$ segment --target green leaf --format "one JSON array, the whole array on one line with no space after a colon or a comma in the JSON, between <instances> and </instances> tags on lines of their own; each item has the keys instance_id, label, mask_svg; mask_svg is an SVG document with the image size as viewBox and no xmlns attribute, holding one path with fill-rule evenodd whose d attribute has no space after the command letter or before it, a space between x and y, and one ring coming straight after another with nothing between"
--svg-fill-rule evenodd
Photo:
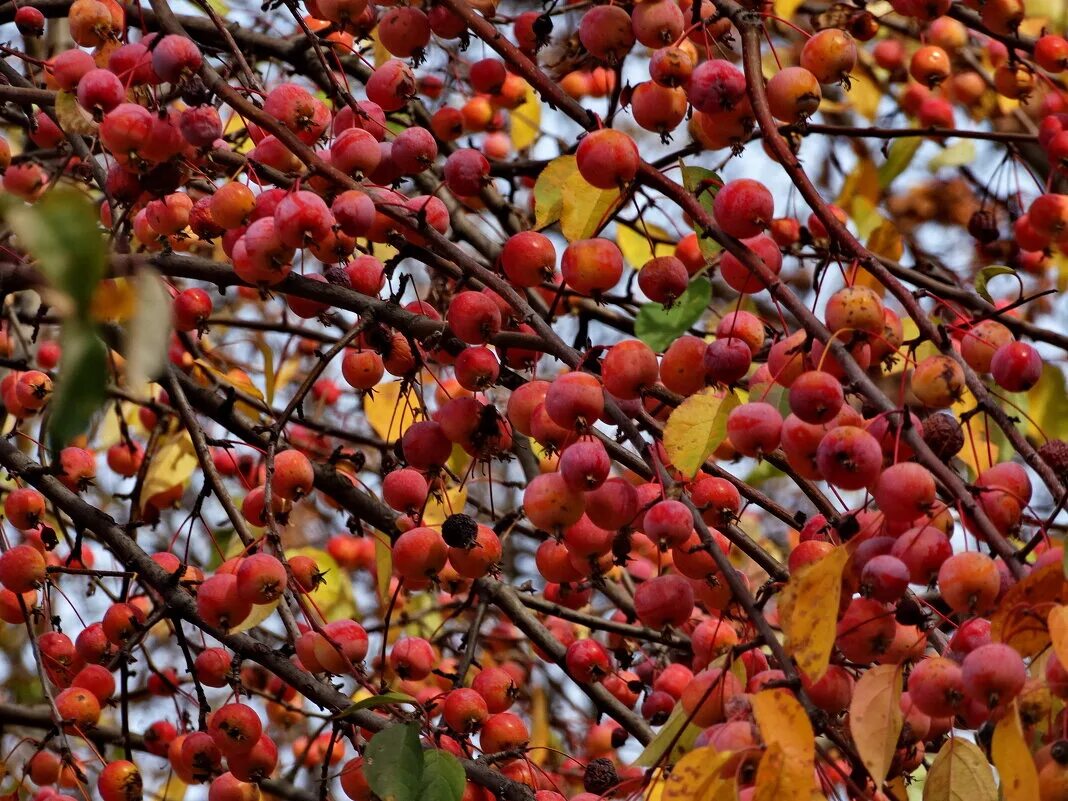
<instances>
[{"instance_id":1,"label":"green leaf","mask_svg":"<svg viewBox=\"0 0 1068 801\"><path fill-rule=\"evenodd\" d=\"M759 401L768 403L776 408L785 419L791 412L789 404L789 389L774 382L750 384L748 401Z\"/></svg>"},{"instance_id":2,"label":"green leaf","mask_svg":"<svg viewBox=\"0 0 1068 801\"><path fill-rule=\"evenodd\" d=\"M419 795L420 801L460 801L463 796L466 783L465 769L453 755L441 750L431 749L423 752L422 780Z\"/></svg>"},{"instance_id":3,"label":"green leaf","mask_svg":"<svg viewBox=\"0 0 1068 801\"><path fill-rule=\"evenodd\" d=\"M635 335L657 352L662 352L676 339L687 332L701 317L707 308L712 298L711 283L705 277L698 277L692 281L687 289L675 302L670 309L665 310L661 303L645 303L638 311L635 321Z\"/></svg>"},{"instance_id":4,"label":"green leaf","mask_svg":"<svg viewBox=\"0 0 1068 801\"><path fill-rule=\"evenodd\" d=\"M127 327L125 336L126 380L128 388L135 393L141 393L148 381L158 376L166 363L171 330L172 300L161 277L155 270L145 268L138 273L134 281L136 302L134 314Z\"/></svg>"},{"instance_id":5,"label":"green leaf","mask_svg":"<svg viewBox=\"0 0 1068 801\"><path fill-rule=\"evenodd\" d=\"M713 216L713 203L715 196L724 183L721 177L713 171L705 168L682 166L681 171L684 186L687 190L696 195L699 203L706 212ZM705 258L709 259L719 253L721 249L718 243L706 235L703 226L695 225L699 247Z\"/></svg>"},{"instance_id":6,"label":"green leaf","mask_svg":"<svg viewBox=\"0 0 1068 801\"><path fill-rule=\"evenodd\" d=\"M418 700L407 694L399 692L388 692L366 698L352 704L346 709L334 716L335 720L344 719L361 710L397 704L407 704L418 705Z\"/></svg>"},{"instance_id":7,"label":"green leaf","mask_svg":"<svg viewBox=\"0 0 1068 801\"><path fill-rule=\"evenodd\" d=\"M677 704L668 719L657 734L632 764L634 766L650 768L660 764L669 748L671 748L669 762L673 762L692 748L695 741L702 728L693 724L687 724L688 716L681 704Z\"/></svg>"},{"instance_id":8,"label":"green leaf","mask_svg":"<svg viewBox=\"0 0 1068 801\"><path fill-rule=\"evenodd\" d=\"M412 723L393 725L375 734L365 750L364 757L365 761L364 770L371 789L382 801L420 801L424 760L419 735L419 725Z\"/></svg>"},{"instance_id":9,"label":"green leaf","mask_svg":"<svg viewBox=\"0 0 1068 801\"><path fill-rule=\"evenodd\" d=\"M976 152L973 140L964 139L951 146L947 147L933 157L928 164L928 169L933 172L944 167L957 167L972 163L975 159Z\"/></svg>"},{"instance_id":10,"label":"green leaf","mask_svg":"<svg viewBox=\"0 0 1068 801\"><path fill-rule=\"evenodd\" d=\"M56 449L64 447L76 436L86 430L92 416L102 405L106 398L107 372L107 349L90 324L72 319L64 327L62 337L62 354L58 372L59 377L51 402L48 423L48 431L51 448Z\"/></svg>"},{"instance_id":11,"label":"green leaf","mask_svg":"<svg viewBox=\"0 0 1068 801\"><path fill-rule=\"evenodd\" d=\"M58 188L48 192L36 205L10 204L6 210L6 219L24 247L36 258L38 267L54 287L71 297L80 316L87 316L94 290L105 273L106 263L105 241L97 223L98 216L92 204L86 196L72 189Z\"/></svg>"},{"instance_id":12,"label":"green leaf","mask_svg":"<svg viewBox=\"0 0 1068 801\"><path fill-rule=\"evenodd\" d=\"M1017 276L1017 280L1019 280L1016 272L1013 268L1002 265L993 265L981 269L977 274L974 282L977 293L990 303L994 303L987 287L989 279L1001 275L1010 275Z\"/></svg>"},{"instance_id":13,"label":"green leaf","mask_svg":"<svg viewBox=\"0 0 1068 801\"><path fill-rule=\"evenodd\" d=\"M922 137L902 137L894 140L889 147L887 157L883 164L878 169L879 187L885 189L908 167L923 141Z\"/></svg>"}]
</instances>

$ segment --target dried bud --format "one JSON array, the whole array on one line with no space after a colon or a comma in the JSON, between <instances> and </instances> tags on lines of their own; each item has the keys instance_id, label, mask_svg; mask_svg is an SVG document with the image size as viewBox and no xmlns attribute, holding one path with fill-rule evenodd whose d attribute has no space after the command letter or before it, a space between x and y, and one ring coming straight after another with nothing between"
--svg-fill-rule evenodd
<instances>
[{"instance_id":1,"label":"dried bud","mask_svg":"<svg viewBox=\"0 0 1068 801\"><path fill-rule=\"evenodd\" d=\"M948 414L934 414L923 421L923 438L932 451L942 460L948 460L960 452L964 445L964 435L960 425L956 418Z\"/></svg>"},{"instance_id":2,"label":"dried bud","mask_svg":"<svg viewBox=\"0 0 1068 801\"><path fill-rule=\"evenodd\" d=\"M614 764L607 758L601 757L588 762L583 778L583 785L586 792L598 795L604 795L619 782Z\"/></svg>"}]
</instances>

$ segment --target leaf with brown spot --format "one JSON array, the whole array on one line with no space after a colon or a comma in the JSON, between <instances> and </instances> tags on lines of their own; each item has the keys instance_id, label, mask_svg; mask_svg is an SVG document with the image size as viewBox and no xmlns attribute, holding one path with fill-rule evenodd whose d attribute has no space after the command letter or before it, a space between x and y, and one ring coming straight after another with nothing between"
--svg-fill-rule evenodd
<instances>
[{"instance_id":1,"label":"leaf with brown spot","mask_svg":"<svg viewBox=\"0 0 1068 801\"><path fill-rule=\"evenodd\" d=\"M798 700L791 691L784 688L777 688L760 691L750 698L754 718L761 731L764 742L769 745L773 743L778 744L787 752L811 764L815 756L815 736L810 719Z\"/></svg>"},{"instance_id":2,"label":"leaf with brown spot","mask_svg":"<svg viewBox=\"0 0 1068 801\"><path fill-rule=\"evenodd\" d=\"M702 747L690 752L677 762L665 781L660 801L692 801L692 799L713 799L733 794L734 784L733 774L721 775L724 766L732 756L732 752L718 752L712 747Z\"/></svg>"},{"instance_id":3,"label":"leaf with brown spot","mask_svg":"<svg viewBox=\"0 0 1068 801\"><path fill-rule=\"evenodd\" d=\"M811 763L806 764L798 761L794 756L777 743L772 743L765 751L758 766L755 781L754 801L811 801L813 786L812 780L813 768ZM694 796L692 801L697 801L698 796Z\"/></svg>"},{"instance_id":4,"label":"leaf with brown spot","mask_svg":"<svg viewBox=\"0 0 1068 801\"><path fill-rule=\"evenodd\" d=\"M848 559L848 550L841 545L816 561L804 566L791 575L780 596L778 607L781 628L786 636L786 650L797 662L802 671L814 681L818 681L826 671L835 639L843 570Z\"/></svg>"},{"instance_id":5,"label":"leaf with brown spot","mask_svg":"<svg viewBox=\"0 0 1068 801\"><path fill-rule=\"evenodd\" d=\"M1026 658L1034 656L1049 645L1051 641L1047 617L1050 605L1064 603L1068 598L1068 582L1066 582L1062 565L1056 563L1038 569L1010 588L991 618L991 636L993 641L1005 643L1012 646Z\"/></svg>"}]
</instances>

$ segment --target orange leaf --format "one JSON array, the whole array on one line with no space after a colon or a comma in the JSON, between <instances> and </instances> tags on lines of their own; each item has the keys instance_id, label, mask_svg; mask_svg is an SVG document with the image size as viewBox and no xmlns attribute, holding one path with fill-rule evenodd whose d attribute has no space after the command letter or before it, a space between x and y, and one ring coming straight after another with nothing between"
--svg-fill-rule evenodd
<instances>
[{"instance_id":1,"label":"orange leaf","mask_svg":"<svg viewBox=\"0 0 1068 801\"><path fill-rule=\"evenodd\" d=\"M876 666L863 673L855 688L849 712L850 731L860 757L869 773L880 787L883 783L895 753L899 736L903 725L903 716L900 706L902 687L901 666L892 664Z\"/></svg>"},{"instance_id":2,"label":"orange leaf","mask_svg":"<svg viewBox=\"0 0 1068 801\"><path fill-rule=\"evenodd\" d=\"M1000 777L1000 789L1004 801L1028 801L1039 797L1039 786L1037 769L1024 737L1017 706L1015 701L1009 714L1004 715L995 727L992 739L991 748L992 759Z\"/></svg>"},{"instance_id":3,"label":"orange leaf","mask_svg":"<svg viewBox=\"0 0 1068 801\"><path fill-rule=\"evenodd\" d=\"M751 697L752 711L766 744L776 743L789 752L812 763L815 753L815 737L811 723L806 712L792 692L783 688L776 688L762 691Z\"/></svg>"},{"instance_id":4,"label":"orange leaf","mask_svg":"<svg viewBox=\"0 0 1068 801\"><path fill-rule=\"evenodd\" d=\"M836 633L836 624L840 598L842 573L849 556L846 547L838 547L820 559L801 568L792 575L782 592L778 605L780 624L786 638L785 649L794 657L802 671L814 682L819 680L826 672Z\"/></svg>"},{"instance_id":5,"label":"orange leaf","mask_svg":"<svg viewBox=\"0 0 1068 801\"><path fill-rule=\"evenodd\" d=\"M759 692L751 698L752 711L764 741L768 746L757 770L755 800L760 801L810 801L814 788L813 779L815 759L815 735L810 721L803 707L788 689L772 689Z\"/></svg>"},{"instance_id":6,"label":"orange leaf","mask_svg":"<svg viewBox=\"0 0 1068 801\"><path fill-rule=\"evenodd\" d=\"M1048 625L1054 653L1062 665L1068 665L1068 606L1057 605L1048 614Z\"/></svg>"},{"instance_id":7,"label":"orange leaf","mask_svg":"<svg viewBox=\"0 0 1068 801\"><path fill-rule=\"evenodd\" d=\"M1057 562L1038 569L1010 588L991 617L991 637L996 642L1002 642L1012 646L1026 658L1034 656L1050 644L1051 639L1047 618L1050 605L1068 602L1068 583L1065 579L1063 566Z\"/></svg>"},{"instance_id":8,"label":"orange leaf","mask_svg":"<svg viewBox=\"0 0 1068 801\"><path fill-rule=\"evenodd\" d=\"M772 743L768 747L761 759L756 772L754 801L811 801L813 794L813 768L811 763L807 764L799 763L792 754L788 753L777 743ZM701 796L693 796L694 800Z\"/></svg>"}]
</instances>

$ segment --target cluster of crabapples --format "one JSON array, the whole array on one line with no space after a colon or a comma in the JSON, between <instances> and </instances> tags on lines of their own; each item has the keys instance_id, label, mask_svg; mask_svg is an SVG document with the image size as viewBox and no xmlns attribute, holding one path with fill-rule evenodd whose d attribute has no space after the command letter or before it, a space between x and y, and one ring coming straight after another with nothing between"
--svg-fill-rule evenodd
<instances>
[{"instance_id":1,"label":"cluster of crabapples","mask_svg":"<svg viewBox=\"0 0 1068 801\"><path fill-rule=\"evenodd\" d=\"M308 0L294 10L300 35L318 36L314 70L347 87L343 69L365 72L359 99L296 76L244 93L232 87L249 65L211 83L223 59L214 26L208 41L151 30L118 0L73 0L66 15L74 46L31 62L44 106L31 112L20 154L0 138L3 191L33 205L55 185L101 169L99 220L135 258L156 261L168 279L173 322L168 369L196 386L210 362L252 387L226 325L268 310L265 326L307 333L290 315L328 332L342 318L326 297L348 299L365 312L328 374L319 340L299 339L300 368L323 368L309 391L321 412L373 401L387 383L428 391L369 468L348 457L348 443L290 421L267 453L209 438L211 464L254 538L239 551L200 561L178 547L144 548L155 568L140 576L69 511L85 503L127 511L96 482L103 468L141 489L157 442L191 423L161 388L99 453L90 437L66 444L39 474L14 475L3 491L0 620L30 637L56 731L18 744L17 787L0 798L139 800L162 766L215 801L284 797L300 775L331 780L319 797L375 801L363 751L379 730L336 719L333 732L302 689L324 686L361 697L393 690L417 708L425 747L480 761L542 801L631 798L650 777L632 764L634 741L679 714L699 729L694 746L734 753L739 800L751 801L764 739L749 699L766 688L796 689L822 730L844 739L857 680L873 665L902 665L904 719L888 776L908 776L960 728L984 734L1007 715L1019 715L1045 801L1068 801L1068 667L1054 654L1021 653L990 620L1021 579L1064 562L1063 548L1046 538L1011 566L990 546L1035 532L1033 469L983 456L969 420L978 387L998 399L1033 390L1051 369L1013 308L940 310L938 342L908 333L909 318L871 275L853 265L843 288L827 292L811 322L759 312L806 248L830 259L842 255L827 216L791 217L761 180L710 180L698 197L731 247L712 256L697 229L633 265L609 234L568 238L513 222L537 203L509 132L534 94L533 73L476 45L456 3ZM693 152L741 149L753 135L760 93L776 123L800 137L827 99L840 99L859 68L917 125L946 138L961 112L982 120L1002 103L1031 124L1054 173L1068 166L1068 96L1057 87L1068 64L1068 39L1046 31L1020 55L1024 0L890 0L899 28L920 32L915 48L868 11L839 4L834 22L781 47L761 94L738 62L738 31L712 0L581 3L494 20L492 1L472 2L528 60L546 67L554 26L570 20L582 58L556 82L571 99L610 98L611 112L573 145L575 170L591 188L630 192L651 175L639 134L693 137ZM815 678L778 659L751 611L776 628L783 580L847 549L829 668ZM982 261L1010 234L1015 262L1036 273L1068 251L1068 199L1053 180L1006 224L982 210L967 225ZM0 357L26 356L0 378L0 404L21 436L48 418L61 341L42 309L31 350L0 331ZM764 459L804 489L819 484L845 511L796 517L782 566L743 530L769 499L734 474ZM603 301L633 312L640 300L669 311L704 274L735 303L701 336L686 332L657 351ZM713 397L725 409L722 440L695 473L685 471L662 434L676 408ZM325 542L326 559L287 550L277 533L314 517L339 530L338 477L390 525L352 519ZM594 309L620 326L561 370L549 361L574 355L553 330L555 313ZM118 564L124 587L76 630L56 612L74 581L109 587L117 575L99 563ZM316 592L341 581L379 595L376 612L328 620L315 609ZM180 483L144 500L124 554L137 553L139 525L167 528L192 494ZM850 798L882 799L882 777L866 777L840 748L841 768L814 775L824 797L839 797L850 774ZM227 295L166 272L168 261L212 255L238 291ZM514 510L473 502L443 514L460 473L513 492ZM588 694L608 716L578 721L534 699L534 682L549 682L569 704ZM483 240L490 210L509 233L465 276L466 246L444 251L445 238ZM128 744L129 703L151 717L125 760L65 745L78 739ZM414 627L428 607L478 622L461 648L442 631ZM1050 438L1034 454L1046 473L1068 480L1068 443ZM23 37L43 37L45 12L22 3L13 19ZM536 462L521 486L503 478L520 451ZM150 643L166 640L188 664L153 662ZM447 79L425 65L435 48L449 48ZM472 779L462 801L492 801L493 793ZM521 614L489 602L494 591L513 592ZM248 655L268 651L286 663L276 674ZM509 538L535 543L521 569ZM225 429L234 400L208 413ZM963 456L978 468L962 491ZM261 625L273 640L236 637ZM376 65L361 61L374 31ZM89 165L67 148L89 147Z\"/></svg>"}]
</instances>

